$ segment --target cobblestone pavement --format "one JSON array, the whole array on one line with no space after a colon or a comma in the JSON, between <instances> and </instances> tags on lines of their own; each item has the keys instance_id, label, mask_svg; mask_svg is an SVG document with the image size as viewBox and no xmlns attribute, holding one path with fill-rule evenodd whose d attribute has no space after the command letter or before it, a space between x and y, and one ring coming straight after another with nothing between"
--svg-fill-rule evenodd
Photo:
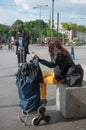
<instances>
[{"instance_id":1,"label":"cobblestone pavement","mask_svg":"<svg viewBox=\"0 0 86 130\"><path fill-rule=\"evenodd\" d=\"M54 84L54 86L50 85L47 86L47 98L48 102L47 105L47 109L46 113L50 115L51 116L51 120L49 124L45 124L44 122L41 122L40 126L36 127L31 125L32 114L29 119L30 126L23 126L16 116L18 116L19 106L18 107L19 100L17 90L16 81L16 77L14 76L1 78L3 76L15 74L17 71L17 59L15 53L15 47L14 50L11 51L11 50L8 51L7 49L1 50L0 51L0 130L39 130L53 130L51 129L58 130L86 130L86 118L84 119L72 120L68 120L63 117L61 113L57 110L56 105L56 96L55 98L56 88ZM30 45L30 55L27 56L28 63L31 58L31 54L32 50L34 52L42 58L47 58L45 59L50 60L49 54L47 50L47 46L34 45ZM75 50L75 62L82 64L86 69L86 46L81 46L83 47L75 47L74 52ZM52 70L54 69L50 70L49 68L42 65L41 64L42 71L54 71ZM71 48L69 47L65 47L69 50L67 51L71 51Z\"/></svg>"}]
</instances>

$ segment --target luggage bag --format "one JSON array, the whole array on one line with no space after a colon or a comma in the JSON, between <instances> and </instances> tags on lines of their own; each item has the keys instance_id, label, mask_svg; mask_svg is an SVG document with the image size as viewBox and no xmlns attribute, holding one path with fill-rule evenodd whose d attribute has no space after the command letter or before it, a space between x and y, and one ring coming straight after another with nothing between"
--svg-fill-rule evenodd
<instances>
[{"instance_id":1,"label":"luggage bag","mask_svg":"<svg viewBox=\"0 0 86 130\"><path fill-rule=\"evenodd\" d=\"M36 61L31 61L30 63L26 63L21 65L18 71L16 82L18 89L18 93L20 101L19 105L24 112L29 113L37 110L37 109L40 105L40 85L39 81L40 83L39 78L39 66L34 62Z\"/></svg>"}]
</instances>

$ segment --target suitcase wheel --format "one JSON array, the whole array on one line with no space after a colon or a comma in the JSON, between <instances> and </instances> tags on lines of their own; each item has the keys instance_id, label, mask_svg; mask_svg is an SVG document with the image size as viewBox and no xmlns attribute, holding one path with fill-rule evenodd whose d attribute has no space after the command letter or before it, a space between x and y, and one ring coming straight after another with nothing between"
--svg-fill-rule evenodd
<instances>
[{"instance_id":1,"label":"suitcase wheel","mask_svg":"<svg viewBox=\"0 0 86 130\"><path fill-rule=\"evenodd\" d=\"M39 117L34 117L32 120L32 125L36 125L35 126L39 125L40 121L38 118Z\"/></svg>"},{"instance_id":2,"label":"suitcase wheel","mask_svg":"<svg viewBox=\"0 0 86 130\"><path fill-rule=\"evenodd\" d=\"M50 119L51 120L50 116L46 116L45 118L45 122L48 123L49 123Z\"/></svg>"},{"instance_id":3,"label":"suitcase wheel","mask_svg":"<svg viewBox=\"0 0 86 130\"><path fill-rule=\"evenodd\" d=\"M37 111L38 114L42 114L43 115L44 114L46 110L45 106L40 106Z\"/></svg>"}]
</instances>

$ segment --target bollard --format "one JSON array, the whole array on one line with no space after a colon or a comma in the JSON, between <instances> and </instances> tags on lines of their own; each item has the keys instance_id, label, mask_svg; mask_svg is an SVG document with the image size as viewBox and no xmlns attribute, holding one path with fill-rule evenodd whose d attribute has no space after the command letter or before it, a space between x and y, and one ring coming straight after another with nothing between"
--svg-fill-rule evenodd
<instances>
[{"instance_id":1,"label":"bollard","mask_svg":"<svg viewBox=\"0 0 86 130\"><path fill-rule=\"evenodd\" d=\"M75 58L74 49L74 47L71 47L71 57L74 61Z\"/></svg>"}]
</instances>

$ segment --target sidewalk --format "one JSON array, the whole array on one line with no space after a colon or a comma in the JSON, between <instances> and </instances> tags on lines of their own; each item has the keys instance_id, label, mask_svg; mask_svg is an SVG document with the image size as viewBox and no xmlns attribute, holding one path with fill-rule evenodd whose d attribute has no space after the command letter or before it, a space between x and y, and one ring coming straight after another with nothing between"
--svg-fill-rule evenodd
<instances>
[{"instance_id":1,"label":"sidewalk","mask_svg":"<svg viewBox=\"0 0 86 130\"><path fill-rule=\"evenodd\" d=\"M0 130L53 130L86 130L86 118L84 119L72 120L66 120L62 115L56 108L56 99L55 95L56 91L56 86L48 85L47 88L47 98L48 102L47 105L47 109L46 113L47 113L51 116L51 120L49 124L44 124L44 122L41 123L40 126L36 127L31 125L29 126L23 126L16 116L18 116L19 106L18 107L19 100L17 90L16 81L16 77L8 77L4 78L0 78ZM5 75L15 74L17 71L17 59L14 51L13 51L4 50L0 51L0 76ZM78 63L82 64L84 67L86 72L86 49L84 48L82 48L78 47L80 48L75 48L75 62ZM48 51L46 46L38 46L30 45L30 52L34 52L42 58L46 58L46 59L50 60ZM50 69L49 68L42 65L41 64L42 71L50 71ZM27 57L28 61L31 59L31 54ZM29 120L30 124L31 124L32 115ZM70 51L70 49L68 46L68 50ZM52 70L53 72L53 69Z\"/></svg>"}]
</instances>

